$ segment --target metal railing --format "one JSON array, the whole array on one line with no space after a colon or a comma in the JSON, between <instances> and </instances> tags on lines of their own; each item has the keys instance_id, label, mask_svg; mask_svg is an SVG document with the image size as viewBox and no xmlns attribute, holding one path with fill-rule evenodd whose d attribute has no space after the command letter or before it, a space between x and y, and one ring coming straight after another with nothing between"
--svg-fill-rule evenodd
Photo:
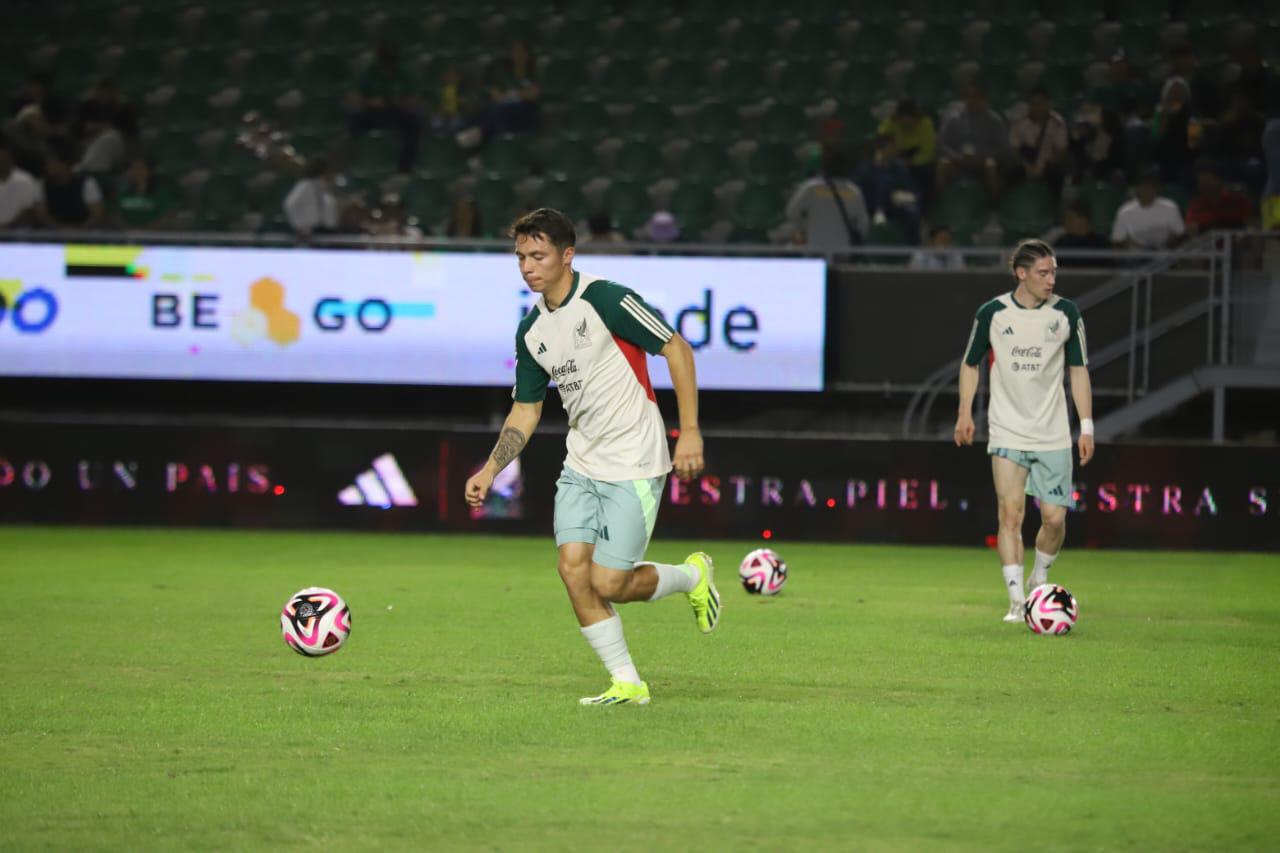
<instances>
[{"instance_id":1,"label":"metal railing","mask_svg":"<svg viewBox=\"0 0 1280 853\"><path fill-rule=\"evenodd\" d=\"M1129 295L1129 334L1090 354L1090 369L1098 369L1127 356L1128 364L1125 401L1129 405L1150 389L1152 342L1200 318L1208 316L1208 363L1213 364L1214 311L1221 306L1218 331L1219 363L1226 364L1228 357L1231 251L1232 238L1230 232L1214 232L1198 237L1177 250L1160 253L1143 264L1122 270L1105 283L1073 300L1083 312L1121 296ZM1151 316L1154 278L1179 266L1192 267L1196 264L1208 264L1206 298L1154 321ZM955 393L961 358L955 358L946 362L928 376L923 385L913 396L903 416L902 431L903 436L916 436L926 432L936 399L945 392ZM1130 261L1139 256L1125 253L1123 257Z\"/></svg>"},{"instance_id":2,"label":"metal railing","mask_svg":"<svg viewBox=\"0 0 1280 853\"><path fill-rule=\"evenodd\" d=\"M401 236L318 234L304 240L289 234L277 233L151 230L75 230L13 229L0 231L0 242L211 246L314 249L319 248L398 251L447 251L509 253L513 243L505 238L453 238L436 236L406 237ZM790 257L819 257L834 265L880 265L901 270L917 251L939 252L927 246L862 246L826 249L792 244L751 243L654 243L650 242L592 243L582 240L576 250L588 254ZM1129 250L1063 250L1057 254L1064 260L1085 262L1096 260L1100 268L1122 263L1149 262L1169 256L1167 251ZM957 247L942 251L965 260L963 272L1002 266L1008 257L1008 247ZM942 274L953 270L912 270Z\"/></svg>"}]
</instances>

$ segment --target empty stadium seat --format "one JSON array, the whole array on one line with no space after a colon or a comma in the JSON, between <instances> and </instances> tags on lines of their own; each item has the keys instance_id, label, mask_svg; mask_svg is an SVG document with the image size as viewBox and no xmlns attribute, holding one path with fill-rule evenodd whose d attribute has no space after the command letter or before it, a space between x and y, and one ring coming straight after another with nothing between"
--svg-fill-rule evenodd
<instances>
[{"instance_id":1,"label":"empty stadium seat","mask_svg":"<svg viewBox=\"0 0 1280 853\"><path fill-rule=\"evenodd\" d=\"M612 183L603 198L605 209L610 215L619 229L629 236L632 231L645 223L652 210L652 204L645 188L639 181L619 180Z\"/></svg>"},{"instance_id":2,"label":"empty stadium seat","mask_svg":"<svg viewBox=\"0 0 1280 853\"><path fill-rule=\"evenodd\" d=\"M971 242L973 235L984 228L990 216L986 190L978 182L969 180L960 180L951 184L938 199L934 215L936 222L948 228L959 243L966 244Z\"/></svg>"},{"instance_id":3,"label":"empty stadium seat","mask_svg":"<svg viewBox=\"0 0 1280 853\"><path fill-rule=\"evenodd\" d=\"M785 213L785 199L777 187L768 183L752 182L747 185L739 195L734 206L732 221L735 229L734 236L735 241L749 241L760 236L781 222Z\"/></svg>"},{"instance_id":4,"label":"empty stadium seat","mask_svg":"<svg viewBox=\"0 0 1280 853\"><path fill-rule=\"evenodd\" d=\"M537 194L535 205L539 207L549 207L562 211L572 219L579 220L587 214L586 205L581 189L577 183L571 180L561 177L545 181Z\"/></svg>"},{"instance_id":5,"label":"empty stadium seat","mask_svg":"<svg viewBox=\"0 0 1280 853\"><path fill-rule=\"evenodd\" d=\"M781 183L797 180L799 171L794 149L791 145L781 142L762 142L751 155L749 162L750 178L776 183Z\"/></svg>"},{"instance_id":6,"label":"empty stadium seat","mask_svg":"<svg viewBox=\"0 0 1280 853\"><path fill-rule=\"evenodd\" d=\"M1007 192L1001 202L998 218L1007 244L1026 237L1038 237L1054 225L1057 220L1055 203L1052 194L1043 183L1028 180L1018 184Z\"/></svg>"},{"instance_id":7,"label":"empty stadium seat","mask_svg":"<svg viewBox=\"0 0 1280 853\"><path fill-rule=\"evenodd\" d=\"M623 145L616 153L614 164L614 173L623 178L650 182L659 178L664 170L663 158L655 145L650 141L633 140Z\"/></svg>"},{"instance_id":8,"label":"empty stadium seat","mask_svg":"<svg viewBox=\"0 0 1280 853\"><path fill-rule=\"evenodd\" d=\"M717 206L717 201L711 187L694 177L684 178L672 194L668 203L668 209L675 217L682 231L683 236L688 240L696 240L699 233L709 227L714 222Z\"/></svg>"}]
</instances>

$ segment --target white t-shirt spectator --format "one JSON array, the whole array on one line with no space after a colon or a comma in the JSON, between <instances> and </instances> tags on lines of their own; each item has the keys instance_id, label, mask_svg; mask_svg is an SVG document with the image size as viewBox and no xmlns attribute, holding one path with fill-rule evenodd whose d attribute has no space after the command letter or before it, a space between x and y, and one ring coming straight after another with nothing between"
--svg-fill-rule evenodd
<instances>
[{"instance_id":1,"label":"white t-shirt spectator","mask_svg":"<svg viewBox=\"0 0 1280 853\"><path fill-rule=\"evenodd\" d=\"M826 249L838 249L852 245L850 230L856 233L860 240L864 240L869 229L870 222L861 190L853 182L843 178L828 179L816 177L802 183L788 202L786 212L793 226L804 233L807 246ZM833 186L843 204L844 214L833 192Z\"/></svg>"},{"instance_id":2,"label":"white t-shirt spectator","mask_svg":"<svg viewBox=\"0 0 1280 853\"><path fill-rule=\"evenodd\" d=\"M339 223L339 215L337 199L325 181L318 178L306 178L299 181L286 197L283 207L292 228L298 233L307 234L319 228L330 230L336 229Z\"/></svg>"},{"instance_id":3,"label":"white t-shirt spectator","mask_svg":"<svg viewBox=\"0 0 1280 853\"><path fill-rule=\"evenodd\" d=\"M1120 206L1115 218L1110 241L1117 244L1131 241L1143 249L1165 249L1170 239L1185 234L1185 228L1182 217L1176 203L1167 198L1157 197L1150 206L1144 208L1136 198Z\"/></svg>"},{"instance_id":4,"label":"white t-shirt spectator","mask_svg":"<svg viewBox=\"0 0 1280 853\"><path fill-rule=\"evenodd\" d=\"M126 151L124 138L116 128L106 128L89 142L80 161L75 168L76 172L107 173L115 171L124 164Z\"/></svg>"},{"instance_id":5,"label":"white t-shirt spectator","mask_svg":"<svg viewBox=\"0 0 1280 853\"><path fill-rule=\"evenodd\" d=\"M23 214L41 201L42 195L40 184L32 175L21 169L14 167L6 179L0 179L0 227L8 227Z\"/></svg>"}]
</instances>

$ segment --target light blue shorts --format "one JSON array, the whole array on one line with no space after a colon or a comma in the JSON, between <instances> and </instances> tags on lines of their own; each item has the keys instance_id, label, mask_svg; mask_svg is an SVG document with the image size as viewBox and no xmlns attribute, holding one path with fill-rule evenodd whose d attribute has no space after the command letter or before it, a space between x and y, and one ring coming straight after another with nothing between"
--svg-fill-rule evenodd
<instances>
[{"instance_id":1,"label":"light blue shorts","mask_svg":"<svg viewBox=\"0 0 1280 853\"><path fill-rule=\"evenodd\" d=\"M1025 489L1027 494L1037 498L1041 501L1074 509L1073 468L1072 450L1068 449L1041 451L1026 451L992 447L988 451L990 455L1008 459L1029 472Z\"/></svg>"},{"instance_id":2,"label":"light blue shorts","mask_svg":"<svg viewBox=\"0 0 1280 853\"><path fill-rule=\"evenodd\" d=\"M581 542L595 545L593 562L605 567L622 570L631 570L643 559L655 522L666 476L629 481L608 482L591 479L565 466L558 480L554 508L554 527L557 546Z\"/></svg>"}]
</instances>

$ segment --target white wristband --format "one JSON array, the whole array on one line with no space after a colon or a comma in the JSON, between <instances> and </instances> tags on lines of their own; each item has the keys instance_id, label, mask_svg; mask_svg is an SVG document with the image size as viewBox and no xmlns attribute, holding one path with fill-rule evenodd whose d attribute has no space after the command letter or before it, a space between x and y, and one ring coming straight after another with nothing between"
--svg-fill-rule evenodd
<instances>
[{"instance_id":1,"label":"white wristband","mask_svg":"<svg viewBox=\"0 0 1280 853\"><path fill-rule=\"evenodd\" d=\"M1090 418L1085 418L1080 420L1080 431L1081 435L1094 436L1094 421Z\"/></svg>"}]
</instances>

